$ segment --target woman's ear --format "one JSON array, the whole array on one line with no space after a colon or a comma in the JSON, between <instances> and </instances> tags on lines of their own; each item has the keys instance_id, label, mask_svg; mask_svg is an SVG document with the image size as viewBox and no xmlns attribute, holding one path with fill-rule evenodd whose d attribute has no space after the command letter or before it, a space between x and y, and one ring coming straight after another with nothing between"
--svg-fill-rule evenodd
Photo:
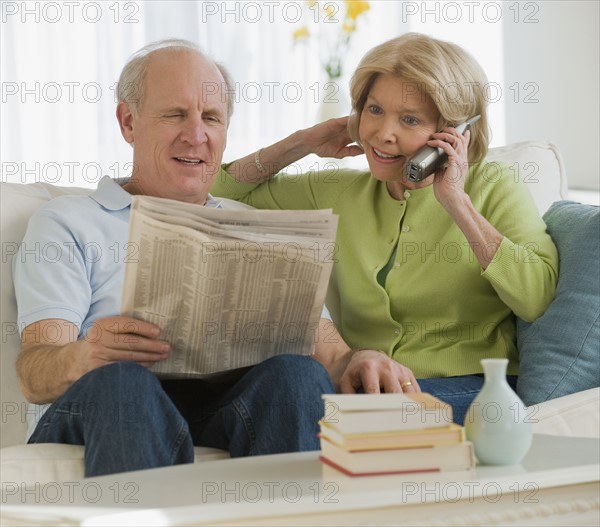
<instances>
[{"instance_id":1,"label":"woman's ear","mask_svg":"<svg viewBox=\"0 0 600 527\"><path fill-rule=\"evenodd\" d=\"M134 117L129 104L122 101L117 104L116 114L118 122L120 127L121 133L127 143L131 144L134 142L134 138L133 123Z\"/></svg>"},{"instance_id":2,"label":"woman's ear","mask_svg":"<svg viewBox=\"0 0 600 527\"><path fill-rule=\"evenodd\" d=\"M348 134L353 141L360 145L358 130L359 130L359 114L353 111L350 115L348 119L347 126L347 130Z\"/></svg>"}]
</instances>

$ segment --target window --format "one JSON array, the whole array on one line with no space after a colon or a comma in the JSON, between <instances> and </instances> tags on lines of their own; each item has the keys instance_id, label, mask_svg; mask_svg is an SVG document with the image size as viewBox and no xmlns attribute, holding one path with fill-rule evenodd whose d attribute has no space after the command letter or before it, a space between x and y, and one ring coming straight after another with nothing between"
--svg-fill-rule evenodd
<instances>
[{"instance_id":1,"label":"window","mask_svg":"<svg viewBox=\"0 0 600 527\"><path fill-rule=\"evenodd\" d=\"M236 80L237 100L224 159L231 160L277 140L297 129L313 124L318 117L319 103L326 94L326 78L320 60L324 50L315 39L301 45L293 45L292 34L308 16L316 16L302 1L275 1L269 2L114 1L102 2L2 2L2 181L26 182L43 181L64 185L95 186L101 176L124 177L129 174L131 148L121 138L115 116L115 86L121 69L130 54L149 42L163 38L185 38L196 42L215 59L225 64ZM364 53L375 45L407 31L420 31L451 40L469 49L486 69L491 83L502 84L502 23L488 6L486 13L475 11L470 17L468 9L477 9L472 2L418 2L372 1L370 11L361 17L347 56L341 86L346 90L352 70ZM502 101L491 105L494 144L502 144L504 137ZM309 159L302 166L309 167L314 162ZM365 161L351 160L363 166Z\"/></svg>"}]
</instances>

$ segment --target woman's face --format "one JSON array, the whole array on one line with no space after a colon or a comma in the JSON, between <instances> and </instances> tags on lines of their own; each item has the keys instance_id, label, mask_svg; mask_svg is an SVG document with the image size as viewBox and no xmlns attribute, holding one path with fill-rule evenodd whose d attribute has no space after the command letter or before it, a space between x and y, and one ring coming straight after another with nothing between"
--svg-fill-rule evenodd
<instances>
[{"instance_id":1,"label":"woman's face","mask_svg":"<svg viewBox=\"0 0 600 527\"><path fill-rule=\"evenodd\" d=\"M437 130L437 125L440 114L431 97L421 91L416 83L406 82L394 75L386 74L378 77L371 88L360 117L359 136L367 158L372 176L387 183L390 193L398 199L403 199L393 191L401 191L405 188L413 189L429 185L433 182L433 175L418 183L410 182L405 176L406 163L431 137Z\"/></svg>"}]
</instances>

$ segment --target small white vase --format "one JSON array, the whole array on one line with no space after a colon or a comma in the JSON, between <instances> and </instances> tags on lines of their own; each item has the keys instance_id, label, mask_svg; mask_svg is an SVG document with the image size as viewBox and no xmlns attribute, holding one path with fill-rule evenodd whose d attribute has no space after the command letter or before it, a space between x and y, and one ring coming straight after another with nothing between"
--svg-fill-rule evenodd
<instances>
[{"instance_id":1,"label":"small white vase","mask_svg":"<svg viewBox=\"0 0 600 527\"><path fill-rule=\"evenodd\" d=\"M317 118L317 122L322 122L331 119L349 115L351 108L349 96L347 95L345 86L338 80L330 80L324 84L320 93L320 100Z\"/></svg>"},{"instance_id":2,"label":"small white vase","mask_svg":"<svg viewBox=\"0 0 600 527\"><path fill-rule=\"evenodd\" d=\"M530 448L532 440L532 428L527 415L527 409L522 401L509 385L506 379L506 374L508 359L482 359L481 363L484 371L484 384L480 392L476 397L468 410L465 420L465 428L467 439L473 443L476 457L481 464L490 465L508 465L520 463Z\"/></svg>"}]
</instances>

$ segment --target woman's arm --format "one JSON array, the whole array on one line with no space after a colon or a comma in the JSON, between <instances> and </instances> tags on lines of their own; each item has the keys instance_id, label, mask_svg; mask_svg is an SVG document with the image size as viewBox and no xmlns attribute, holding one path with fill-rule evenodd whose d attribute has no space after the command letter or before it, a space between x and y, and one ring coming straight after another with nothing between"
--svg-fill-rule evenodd
<instances>
[{"instance_id":1,"label":"woman's arm","mask_svg":"<svg viewBox=\"0 0 600 527\"><path fill-rule=\"evenodd\" d=\"M226 171L238 181L248 183L259 183L270 178L287 166L310 154L316 154L321 157L340 158L359 155L363 153L362 149L352 143L347 131L348 116L329 120L306 129L297 131L279 142L259 150L233 162L226 166Z\"/></svg>"},{"instance_id":2,"label":"woman's arm","mask_svg":"<svg viewBox=\"0 0 600 527\"><path fill-rule=\"evenodd\" d=\"M478 187L477 194L486 204L482 212L476 209L469 194L465 190L465 180L468 170L467 152L470 133L466 132L464 136L450 128L434 135L428 145L442 148L448 155L448 167L435 175L434 186L435 196L463 233L479 263L484 277L488 279L503 302L518 316L529 322L542 315L554 297L558 273L558 257L556 249L523 183L502 172L500 165L495 173L477 172L475 177L484 179L471 184Z\"/></svg>"},{"instance_id":3,"label":"woman's arm","mask_svg":"<svg viewBox=\"0 0 600 527\"><path fill-rule=\"evenodd\" d=\"M482 269L486 269L492 260L504 236L481 214L474 207L470 197L465 191L465 180L468 169L468 145L470 137L470 131L461 134L453 128L446 128L441 132L433 135L433 139L428 142L429 146L441 148L448 154L447 168L435 174L434 189L436 198L461 230L474 253Z\"/></svg>"}]
</instances>

